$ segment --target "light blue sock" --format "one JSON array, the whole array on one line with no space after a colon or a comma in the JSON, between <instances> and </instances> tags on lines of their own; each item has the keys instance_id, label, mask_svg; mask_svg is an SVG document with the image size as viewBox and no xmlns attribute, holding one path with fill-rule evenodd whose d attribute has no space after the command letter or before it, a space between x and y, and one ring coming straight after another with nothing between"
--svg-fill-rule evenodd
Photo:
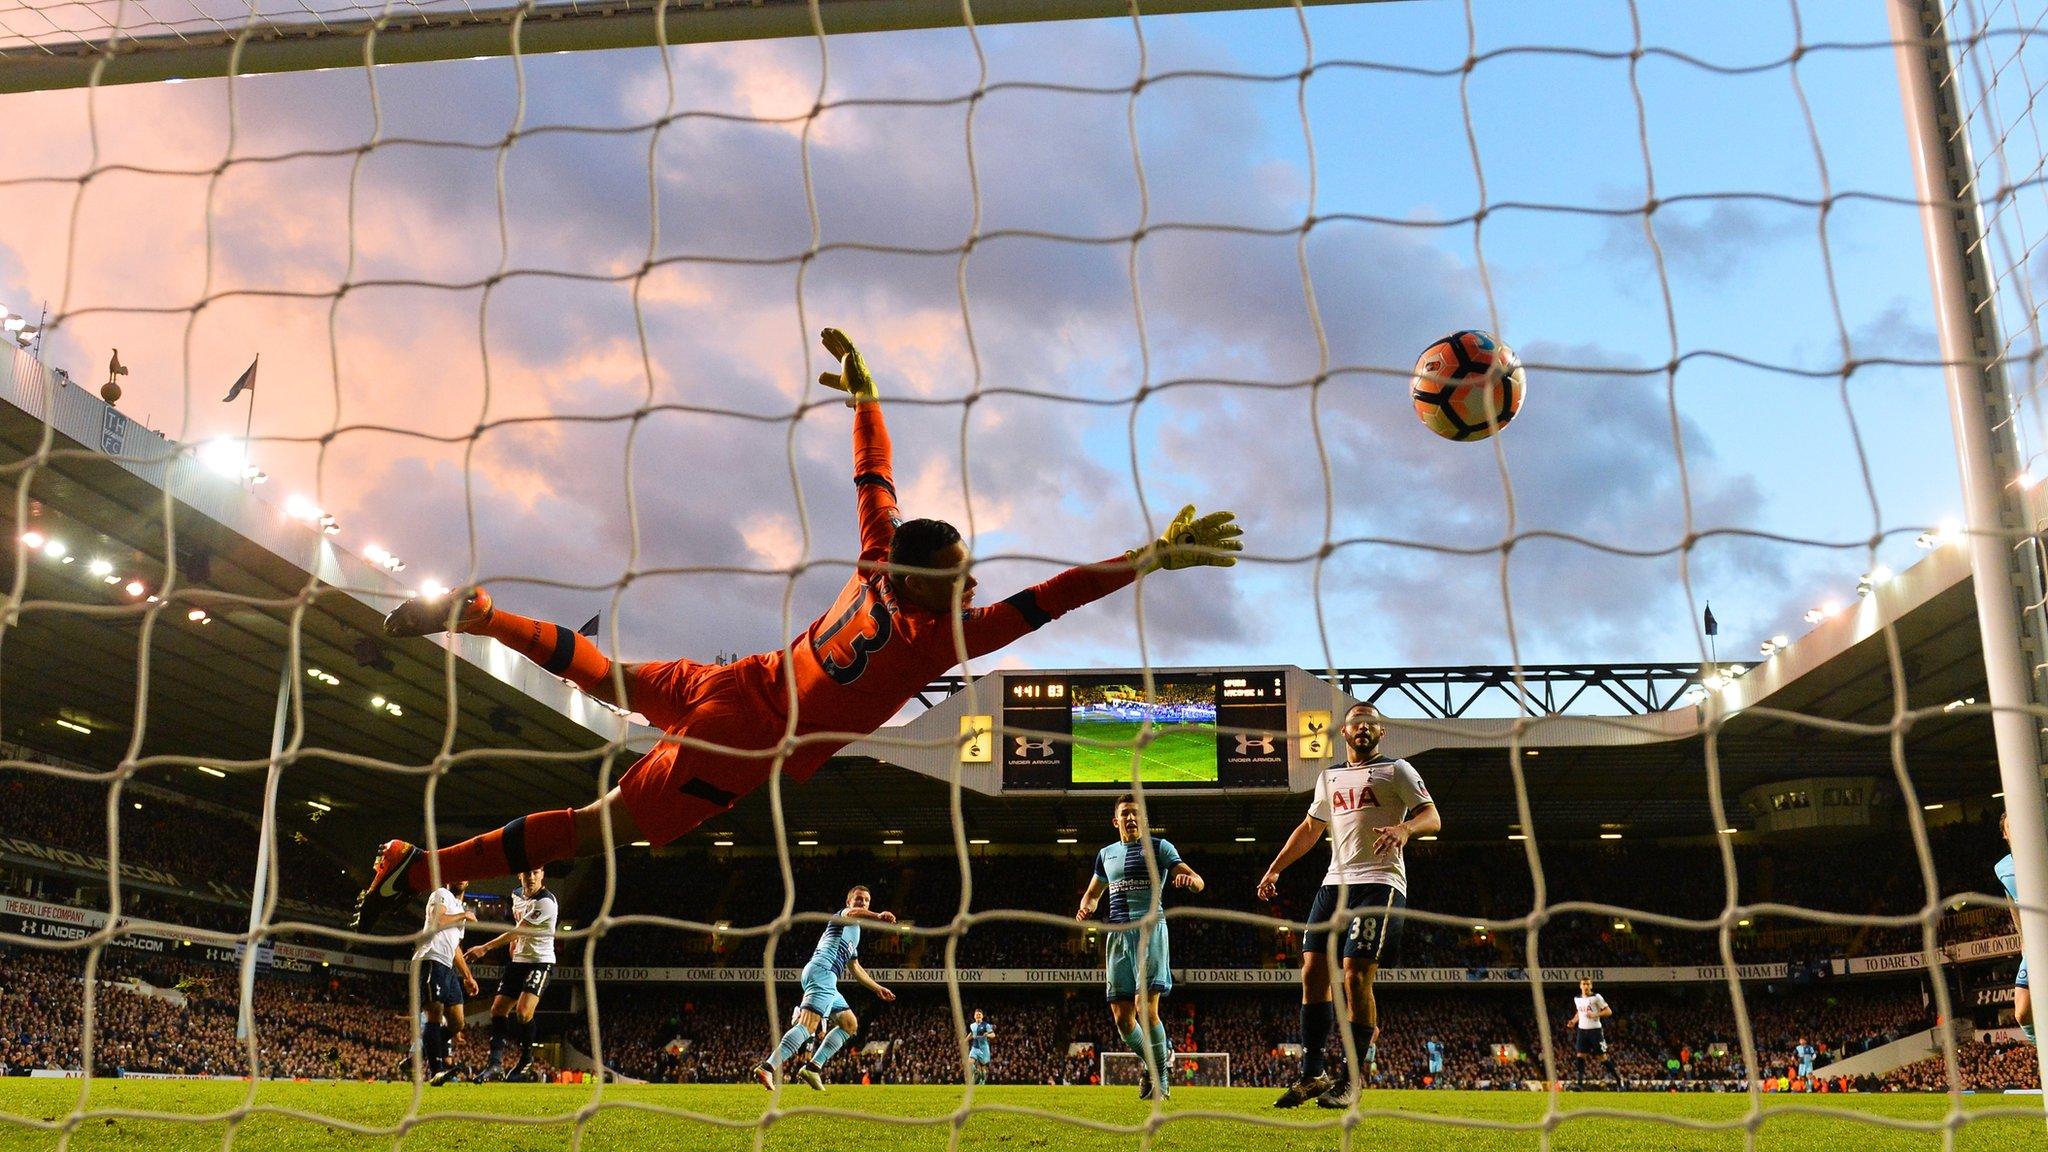
<instances>
[{"instance_id":1,"label":"light blue sock","mask_svg":"<svg viewBox=\"0 0 2048 1152\"><path fill-rule=\"evenodd\" d=\"M1143 1029L1135 1026L1133 1030L1123 1035L1124 1041L1128 1047L1142 1058L1149 1058L1149 1045Z\"/></svg>"},{"instance_id":2,"label":"light blue sock","mask_svg":"<svg viewBox=\"0 0 2048 1152\"><path fill-rule=\"evenodd\" d=\"M793 1025L784 1035L770 1062L778 1068L794 1056L812 1034L810 1030L800 1025Z\"/></svg>"},{"instance_id":3,"label":"light blue sock","mask_svg":"<svg viewBox=\"0 0 2048 1152\"><path fill-rule=\"evenodd\" d=\"M1149 1029L1154 1062L1160 1071L1161 1079L1170 1079L1170 1070L1173 1053L1171 1043L1162 1023L1154 1022Z\"/></svg>"},{"instance_id":4,"label":"light blue sock","mask_svg":"<svg viewBox=\"0 0 2048 1152\"><path fill-rule=\"evenodd\" d=\"M2029 1043L2038 1046L2038 1040L2036 1031L2034 1025L2030 1024L2025 1024L2020 1027L2023 1035Z\"/></svg>"},{"instance_id":5,"label":"light blue sock","mask_svg":"<svg viewBox=\"0 0 2048 1152\"><path fill-rule=\"evenodd\" d=\"M812 1067L821 1068L832 1059L845 1043L851 1038L851 1034L835 1025L825 1036L810 1062Z\"/></svg>"}]
</instances>

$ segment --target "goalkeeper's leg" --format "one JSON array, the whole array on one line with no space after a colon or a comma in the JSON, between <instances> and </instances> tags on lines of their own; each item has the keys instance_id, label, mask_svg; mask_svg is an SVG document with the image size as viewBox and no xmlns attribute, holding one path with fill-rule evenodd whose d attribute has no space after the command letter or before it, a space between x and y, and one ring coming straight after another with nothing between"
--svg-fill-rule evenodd
<instances>
[{"instance_id":1,"label":"goalkeeper's leg","mask_svg":"<svg viewBox=\"0 0 2048 1152\"><path fill-rule=\"evenodd\" d=\"M623 707L630 706L618 698L613 662L589 639L557 624L516 615L496 606L487 590L477 585L438 599L415 598L402 603L385 618L386 634L395 637L419 637L449 630L487 636L523 655L552 674L568 680L597 699ZM628 698L633 695L631 683L637 664L624 667Z\"/></svg>"}]
</instances>

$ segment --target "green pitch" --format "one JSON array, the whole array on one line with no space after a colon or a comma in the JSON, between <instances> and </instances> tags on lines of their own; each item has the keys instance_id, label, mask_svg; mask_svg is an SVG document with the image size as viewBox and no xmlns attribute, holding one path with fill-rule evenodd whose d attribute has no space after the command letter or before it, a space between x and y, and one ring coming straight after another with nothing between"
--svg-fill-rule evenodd
<instances>
[{"instance_id":1,"label":"green pitch","mask_svg":"<svg viewBox=\"0 0 2048 1152\"><path fill-rule=\"evenodd\" d=\"M753 1152L758 1130L762 1149L783 1152L947 1152L950 1123L965 1101L961 1087L835 1087L819 1095L798 1086L781 1094L783 1113L762 1127L771 1097L750 1085L607 1087L500 1085L422 1089L416 1102L410 1085L266 1083L255 1093L258 1112L231 1130L222 1119L133 1118L106 1114L118 1109L196 1117L228 1112L243 1103L246 1085L220 1082L95 1081L67 1144L58 1131L24 1128L19 1120L63 1122L80 1103L79 1082L0 1080L0 1149L82 1152L391 1152L572 1152L578 1116L585 1117L580 1148L589 1152ZM1538 1152L1538 1133L1498 1125L1540 1125L1547 1101L1541 1093L1372 1092L1366 1108L1407 1113L1398 1117L1365 1112L1347 1144L1339 1139L1344 1115L1311 1107L1283 1114L1270 1108L1272 1090L1183 1088L1162 1110L1149 1146L1140 1140L1154 1113L1127 1088L994 1087L979 1089L960 1129L959 1149L979 1152L1155 1150L1162 1152L1444 1152ZM1562 1152L1743 1152L1743 1095L1563 1094L1550 1147ZM1941 1152L1940 1132L1902 1130L1885 1124L1938 1124L1948 1112L1945 1096L1765 1097L1766 1115L1756 1131L1758 1152ZM1997 1152L2046 1146L2041 1097L1965 1097L1956 1152ZM1659 1116L1729 1127L1706 1132L1655 1121ZM1621 1110L1625 1118L1569 1117L1583 1109ZM337 1123L380 1129L373 1134L351 1132ZM474 1119L481 1112L525 1122ZM1496 1127L1460 1127L1460 1119Z\"/></svg>"},{"instance_id":2,"label":"green pitch","mask_svg":"<svg viewBox=\"0 0 2048 1152\"><path fill-rule=\"evenodd\" d=\"M1154 738L1140 756L1140 769L1144 783L1214 782L1218 778L1215 727L1210 724L1154 725ZM1136 722L1076 720L1072 728L1075 737L1117 747L1093 747L1076 742L1073 747L1073 783L1078 784L1128 784L1131 780L1131 749L1135 746L1140 727Z\"/></svg>"}]
</instances>

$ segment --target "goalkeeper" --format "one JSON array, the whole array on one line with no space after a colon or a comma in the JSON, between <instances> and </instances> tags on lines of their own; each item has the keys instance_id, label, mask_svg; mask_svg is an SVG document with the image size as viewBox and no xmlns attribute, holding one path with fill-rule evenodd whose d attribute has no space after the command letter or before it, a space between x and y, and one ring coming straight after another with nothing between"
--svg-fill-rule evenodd
<instances>
[{"instance_id":1,"label":"goalkeeper","mask_svg":"<svg viewBox=\"0 0 2048 1152\"><path fill-rule=\"evenodd\" d=\"M1227 511L1198 516L1190 504L1158 540L1101 563L1072 568L989 607L974 607L976 586L965 544L956 528L940 520L900 521L892 477L891 448L874 380L851 342L837 329L825 329L822 340L842 371L820 375L820 384L845 392L855 412L853 469L860 530L860 564L831 607L785 648L722 665L677 661L617 665L575 630L505 612L481 586L462 589L448 599L407 601L386 618L386 633L403 638L449 630L490 636L601 700L638 712L670 737L641 758L605 796L582 808L536 812L434 854L439 880L431 881L423 850L395 839L379 847L372 881L358 899L353 925L362 931L430 885L510 875L603 850L602 822L608 812L614 841L665 844L724 811L769 779L777 763L792 782L805 782L842 746L875 730L932 680L962 661L999 649L1071 610L1109 595L1155 569L1234 565L1241 531ZM796 743L783 750L785 732L790 730L792 685Z\"/></svg>"}]
</instances>

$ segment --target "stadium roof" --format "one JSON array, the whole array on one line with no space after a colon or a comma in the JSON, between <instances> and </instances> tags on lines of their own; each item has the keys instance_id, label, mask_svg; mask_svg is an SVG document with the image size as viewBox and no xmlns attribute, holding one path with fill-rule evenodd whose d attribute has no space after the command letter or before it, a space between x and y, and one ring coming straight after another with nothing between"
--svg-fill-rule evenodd
<instances>
[{"instance_id":1,"label":"stadium roof","mask_svg":"<svg viewBox=\"0 0 2048 1152\"><path fill-rule=\"evenodd\" d=\"M92 765L111 766L128 757L195 757L217 766L266 762L294 613L304 604L296 658L303 758L286 771L281 796L293 803L317 799L341 809L419 810L425 767L448 745L456 753L512 743L538 758L490 776L465 764L442 780L437 799L452 813L511 803L540 805L591 788L593 750L619 729L619 721L559 681L466 637L454 652L434 641L383 642L380 617L409 591L382 569L344 550L317 526L295 520L236 478L224 477L22 352L0 356L0 502L9 544L33 531L64 556L27 547L25 569L12 573L22 609L0 634L0 733L19 743ZM186 763L145 766L146 778L213 799L258 807L263 772L246 771L218 780ZM372 770L360 762L368 757L409 767L413 776ZM451 735L445 699L451 671L457 706ZM47 459L37 463L46 428L52 432ZM179 570L168 594L163 593L173 557ZM374 696L398 707L399 715L371 705ZM129 580L139 581L147 600L128 593Z\"/></svg>"},{"instance_id":2,"label":"stadium roof","mask_svg":"<svg viewBox=\"0 0 2048 1152\"><path fill-rule=\"evenodd\" d=\"M379 634L379 616L406 590L386 573L256 496L52 372L47 402L55 430L47 463L33 462L45 429L40 364L0 356L0 481L6 488L10 535L33 527L66 543L73 564L30 552L19 618L0 634L0 735L96 766L117 763L130 753L145 633L149 692L137 755L264 761L291 616L317 565L322 583L306 597L299 665L332 673L339 685L302 677L305 757L285 776L282 795L291 804L317 798L336 807L329 827L370 817L389 835L417 827L417 814L394 829L393 815L421 812L425 770L443 750L449 650L431 641L383 642L360 664L356 645ZM1904 752L1915 786L1927 801L1987 796L1998 787L1987 717L1938 711L1948 701L1986 697L1965 556L1946 547L1733 683L1714 748L1731 814L1745 788L1799 777L1891 775L1892 684L1881 624L1895 621L1911 708L1935 710L1905 731ZM434 791L445 834L543 807L582 803L594 796L595 755L621 722L554 678L489 643L463 638L451 663L457 709L451 751L493 756L461 760ZM1589 838L1608 824L1637 836L1709 835L1706 712L1689 707L1629 719L1552 718L1527 730L1524 766L1537 827L1545 835ZM787 831L829 846L951 842L949 785L869 757L845 756L784 798ZM1446 815L1446 838L1502 838L1518 817L1502 720L1462 719L1399 724L1391 747L1417 759ZM1299 795L1159 796L1153 816L1169 835L1191 842L1274 841L1303 811ZM1001 843L1046 844L1068 828L1081 840L1107 830L1103 798L998 797L962 792L965 834ZM145 769L152 780L255 810L261 773L214 780L181 763ZM765 790L683 842L701 847L725 835L756 846L772 838L771 802ZM184 575L160 609L138 601L86 570L98 558L157 590L174 554ZM1818 729L1798 716L1875 726L1864 732ZM401 705L402 718L370 707L373 693ZM370 769L361 757L405 765L410 774Z\"/></svg>"}]
</instances>

